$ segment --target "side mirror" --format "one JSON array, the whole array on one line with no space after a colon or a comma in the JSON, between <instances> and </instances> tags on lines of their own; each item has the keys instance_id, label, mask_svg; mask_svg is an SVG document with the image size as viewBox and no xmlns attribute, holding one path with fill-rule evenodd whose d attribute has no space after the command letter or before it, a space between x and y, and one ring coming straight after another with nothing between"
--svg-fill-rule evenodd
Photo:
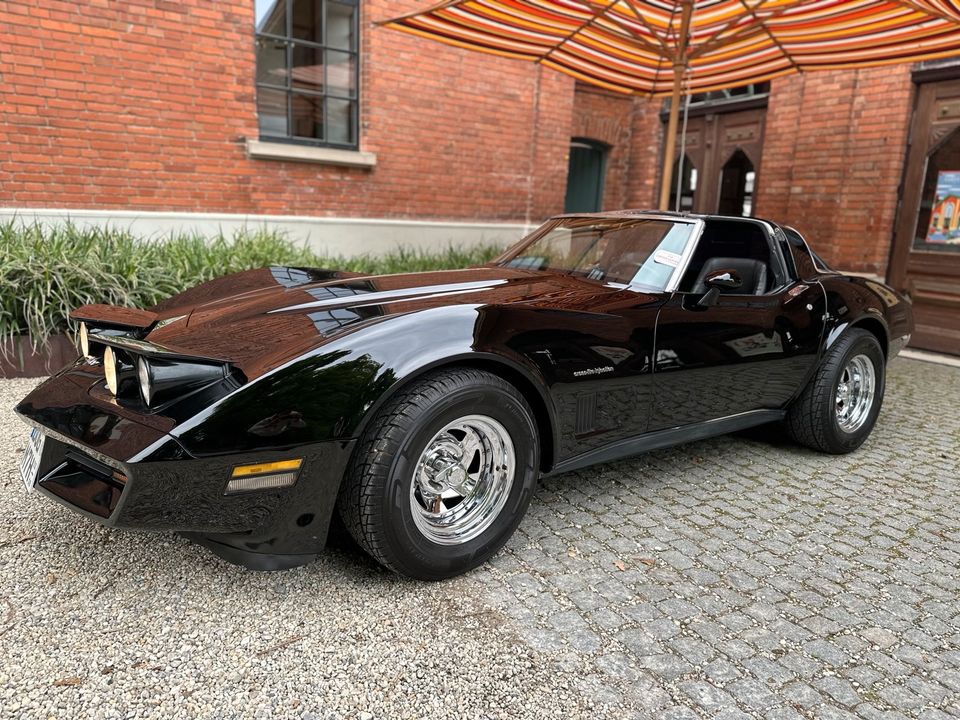
<instances>
[{"instance_id":1,"label":"side mirror","mask_svg":"<svg viewBox=\"0 0 960 720\"><path fill-rule=\"evenodd\" d=\"M721 290L733 290L742 287L742 279L740 275L736 270L730 269L717 269L708 274L704 279L704 284L708 289L698 303L699 307L707 307L717 304Z\"/></svg>"}]
</instances>

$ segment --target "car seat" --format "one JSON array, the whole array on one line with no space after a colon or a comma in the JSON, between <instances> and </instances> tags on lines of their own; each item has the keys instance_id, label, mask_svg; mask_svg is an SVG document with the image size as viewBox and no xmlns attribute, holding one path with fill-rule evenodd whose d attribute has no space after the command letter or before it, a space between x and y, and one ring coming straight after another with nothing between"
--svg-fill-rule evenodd
<instances>
[{"instance_id":1,"label":"car seat","mask_svg":"<svg viewBox=\"0 0 960 720\"><path fill-rule=\"evenodd\" d=\"M707 289L705 282L705 277L716 270L727 269L735 270L740 276L742 280L741 288L722 290L723 294L742 294L759 295L764 293L767 288L767 268L765 263L754 259L730 257L712 257L707 260L702 267L692 290L695 293L705 293Z\"/></svg>"}]
</instances>

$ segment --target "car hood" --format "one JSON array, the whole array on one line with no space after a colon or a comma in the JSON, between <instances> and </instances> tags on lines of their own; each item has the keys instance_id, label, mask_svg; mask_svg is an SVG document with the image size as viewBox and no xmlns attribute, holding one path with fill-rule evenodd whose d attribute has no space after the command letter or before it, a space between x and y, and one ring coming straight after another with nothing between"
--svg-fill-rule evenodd
<instances>
[{"instance_id":1,"label":"car hood","mask_svg":"<svg viewBox=\"0 0 960 720\"><path fill-rule=\"evenodd\" d=\"M598 311L623 289L565 275L496 267L484 267L461 270L377 276L363 276L337 272L297 268L273 267L229 276L194 288L155 307L159 320L145 340L182 354L228 361L239 367L251 379L337 337L393 317L445 306L518 304L583 312ZM637 293L631 291L631 302L637 302Z\"/></svg>"}]
</instances>

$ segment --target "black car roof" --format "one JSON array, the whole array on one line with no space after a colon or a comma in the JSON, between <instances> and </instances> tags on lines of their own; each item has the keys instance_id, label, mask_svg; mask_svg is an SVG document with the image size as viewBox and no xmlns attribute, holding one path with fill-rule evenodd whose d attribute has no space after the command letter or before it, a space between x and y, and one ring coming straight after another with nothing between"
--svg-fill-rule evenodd
<instances>
[{"instance_id":1,"label":"black car roof","mask_svg":"<svg viewBox=\"0 0 960 720\"><path fill-rule=\"evenodd\" d=\"M551 219L574 217L594 217L598 219L621 219L645 216L691 220L700 220L739 221L775 225L776 223L762 218L731 216L662 210L644 209L623 209L619 210L585 213L564 213L555 216Z\"/></svg>"}]
</instances>

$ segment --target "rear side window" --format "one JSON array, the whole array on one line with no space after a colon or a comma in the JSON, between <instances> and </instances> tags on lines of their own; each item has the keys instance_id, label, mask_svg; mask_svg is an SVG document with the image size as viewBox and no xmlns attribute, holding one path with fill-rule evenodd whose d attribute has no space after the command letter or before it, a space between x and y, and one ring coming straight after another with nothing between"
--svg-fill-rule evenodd
<instances>
[{"instance_id":1,"label":"rear side window","mask_svg":"<svg viewBox=\"0 0 960 720\"><path fill-rule=\"evenodd\" d=\"M796 279L798 275L791 244L787 238L783 229L774 225L774 236L777 246L785 264L789 278Z\"/></svg>"},{"instance_id":2,"label":"rear side window","mask_svg":"<svg viewBox=\"0 0 960 720\"><path fill-rule=\"evenodd\" d=\"M799 277L808 277L819 272L837 272L822 260L795 229L788 227L782 227L784 234L791 248Z\"/></svg>"}]
</instances>

